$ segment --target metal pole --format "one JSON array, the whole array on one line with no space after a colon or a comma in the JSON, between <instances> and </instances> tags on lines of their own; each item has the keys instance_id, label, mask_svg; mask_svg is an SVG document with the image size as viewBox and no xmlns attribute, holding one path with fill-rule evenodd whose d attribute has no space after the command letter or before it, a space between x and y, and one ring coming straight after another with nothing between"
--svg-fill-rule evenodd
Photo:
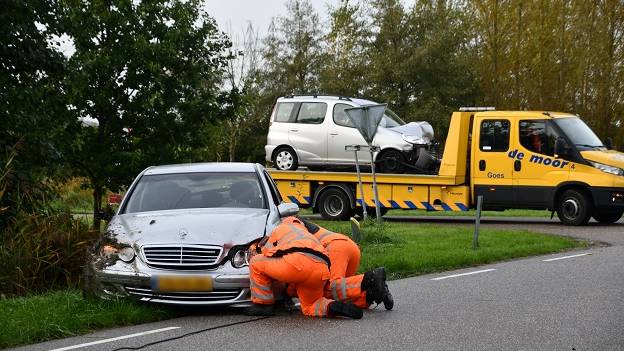
<instances>
[{"instance_id":1,"label":"metal pole","mask_svg":"<svg viewBox=\"0 0 624 351\"><path fill-rule=\"evenodd\" d=\"M360 170L358 156L358 152L359 147L355 147L357 148L354 148L355 160L357 176L361 194L363 219L365 222L367 218L366 204L365 201L363 185L362 183Z\"/></svg>"},{"instance_id":2,"label":"metal pole","mask_svg":"<svg viewBox=\"0 0 624 351\"><path fill-rule=\"evenodd\" d=\"M477 205L475 223L475 228L473 236L473 242L472 246L473 250L475 250L480 247L479 246L479 229L481 216L481 212L483 197L482 195L479 195L477 199Z\"/></svg>"},{"instance_id":3,"label":"metal pole","mask_svg":"<svg viewBox=\"0 0 624 351\"><path fill-rule=\"evenodd\" d=\"M373 153L373 148L374 147L370 146L371 164L372 173L373 181L374 199L375 203L375 208L377 219L377 223L381 224L382 220L381 215L378 198L378 193L376 181L375 168Z\"/></svg>"}]
</instances>

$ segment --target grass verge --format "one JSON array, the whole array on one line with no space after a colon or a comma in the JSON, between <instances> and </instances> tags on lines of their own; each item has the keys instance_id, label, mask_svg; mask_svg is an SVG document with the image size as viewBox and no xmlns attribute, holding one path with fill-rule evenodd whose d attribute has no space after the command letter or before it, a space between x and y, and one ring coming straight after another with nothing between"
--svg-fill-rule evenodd
<instances>
[{"instance_id":1,"label":"grass verge","mask_svg":"<svg viewBox=\"0 0 624 351\"><path fill-rule=\"evenodd\" d=\"M23 344L29 344L54 339L74 336L105 328L151 322L166 319L175 316L174 311L165 307L142 304L127 300L85 300L77 290L62 290L33 296L16 298L0 299L0 349Z\"/></svg>"},{"instance_id":2,"label":"grass verge","mask_svg":"<svg viewBox=\"0 0 624 351\"><path fill-rule=\"evenodd\" d=\"M588 246L587 242L575 240L571 238L537 233L524 230L481 230L479 238L480 249L472 250L473 229L465 227L454 227L425 224L391 223L385 222L380 226L368 225L363 228L364 239L361 245L362 253L361 272L383 265L393 279L474 266L517 258L558 252ZM350 223L319 221L317 223L330 230L345 233L350 233Z\"/></svg>"}]
</instances>

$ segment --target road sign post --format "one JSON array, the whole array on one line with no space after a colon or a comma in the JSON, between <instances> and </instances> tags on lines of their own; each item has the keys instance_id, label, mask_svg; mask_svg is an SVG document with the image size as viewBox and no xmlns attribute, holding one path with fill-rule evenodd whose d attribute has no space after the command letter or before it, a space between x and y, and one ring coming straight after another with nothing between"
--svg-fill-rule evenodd
<instances>
[{"instance_id":1,"label":"road sign post","mask_svg":"<svg viewBox=\"0 0 624 351\"><path fill-rule=\"evenodd\" d=\"M365 203L363 184L362 184L360 168L359 166L358 151L360 151L361 147L360 145L348 145L344 147L346 151L352 150L354 153L356 168L357 175L358 179L358 185L359 183L363 212L363 220L366 221L367 215L367 213Z\"/></svg>"},{"instance_id":2,"label":"road sign post","mask_svg":"<svg viewBox=\"0 0 624 351\"><path fill-rule=\"evenodd\" d=\"M483 195L479 195L477 198L477 204L475 220L475 228L473 236L473 242L472 246L473 250L475 250L479 248L479 230L481 215L481 211L483 199Z\"/></svg>"}]
</instances>

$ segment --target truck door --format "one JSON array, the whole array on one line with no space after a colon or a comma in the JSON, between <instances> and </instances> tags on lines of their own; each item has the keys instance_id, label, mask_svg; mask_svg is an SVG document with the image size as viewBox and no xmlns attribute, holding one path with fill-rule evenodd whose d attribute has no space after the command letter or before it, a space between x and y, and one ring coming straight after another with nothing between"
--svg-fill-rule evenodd
<instances>
[{"instance_id":1,"label":"truck door","mask_svg":"<svg viewBox=\"0 0 624 351\"><path fill-rule=\"evenodd\" d=\"M351 121L345 113L345 109L355 107L348 104L340 103L336 103L333 108L332 118L329 122L327 143L328 141L328 163L347 164L355 164L354 152L345 150L345 145L366 145L366 142L360 133L353 125ZM361 164L370 162L370 152L358 152L358 159Z\"/></svg>"},{"instance_id":2,"label":"truck door","mask_svg":"<svg viewBox=\"0 0 624 351\"><path fill-rule=\"evenodd\" d=\"M484 196L483 208L508 208L513 206L513 161L508 155L510 146L511 124L508 119L498 118L477 118L475 120L477 127L474 134L476 138L473 142L472 167L474 203L479 195Z\"/></svg>"},{"instance_id":3,"label":"truck door","mask_svg":"<svg viewBox=\"0 0 624 351\"><path fill-rule=\"evenodd\" d=\"M567 181L569 177L569 168L570 162L556 157L554 151L556 141L560 134L549 119L524 119L518 121L518 137L514 138L514 146L508 156L514 160L514 198L519 207L546 208L551 204L556 186L562 182Z\"/></svg>"},{"instance_id":4,"label":"truck door","mask_svg":"<svg viewBox=\"0 0 624 351\"><path fill-rule=\"evenodd\" d=\"M320 102L302 102L299 107L295 121L289 125L289 138L290 142L295 148L303 163L324 163L327 157L327 125L326 120L327 104Z\"/></svg>"}]
</instances>

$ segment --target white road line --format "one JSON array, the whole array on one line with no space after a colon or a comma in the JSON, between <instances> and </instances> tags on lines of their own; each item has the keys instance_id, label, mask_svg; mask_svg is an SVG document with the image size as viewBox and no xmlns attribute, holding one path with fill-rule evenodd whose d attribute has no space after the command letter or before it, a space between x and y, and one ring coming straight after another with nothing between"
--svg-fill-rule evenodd
<instances>
[{"instance_id":1,"label":"white road line","mask_svg":"<svg viewBox=\"0 0 624 351\"><path fill-rule=\"evenodd\" d=\"M495 269L484 269L486 270L482 270L465 273L451 275L440 277L430 279L432 280L436 280L434 281L457 277L476 274L493 271L497 270Z\"/></svg>"},{"instance_id":2,"label":"white road line","mask_svg":"<svg viewBox=\"0 0 624 351\"><path fill-rule=\"evenodd\" d=\"M127 335L126 335L113 338L105 339L92 342L86 343L54 349L48 351L62 351L76 349L84 347L120 340L141 336L156 333L162 332L170 330L178 329L181 327L169 327L165 328L158 329Z\"/></svg>"},{"instance_id":3,"label":"white road line","mask_svg":"<svg viewBox=\"0 0 624 351\"><path fill-rule=\"evenodd\" d=\"M583 254L579 254L573 255L560 257L548 259L543 260L543 262L548 262L565 259L577 257L589 255L591 255L591 253L581 253Z\"/></svg>"}]
</instances>

